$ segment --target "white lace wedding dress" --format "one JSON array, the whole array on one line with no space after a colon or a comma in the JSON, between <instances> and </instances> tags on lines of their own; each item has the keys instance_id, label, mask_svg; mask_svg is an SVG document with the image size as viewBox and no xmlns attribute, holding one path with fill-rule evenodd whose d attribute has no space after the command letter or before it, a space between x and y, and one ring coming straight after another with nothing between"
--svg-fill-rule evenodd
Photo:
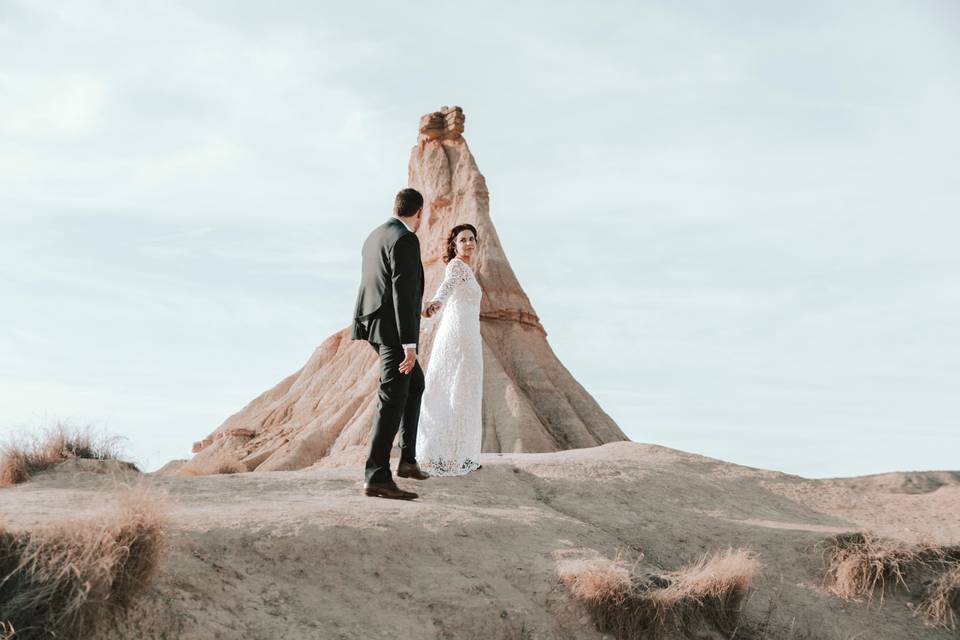
<instances>
[{"instance_id":1,"label":"white lace wedding dress","mask_svg":"<svg viewBox=\"0 0 960 640\"><path fill-rule=\"evenodd\" d=\"M441 303L440 318L427 368L416 445L418 462L432 475L462 475L478 468L482 436L482 400L483 378L482 346L479 316L482 290L470 267L457 257L447 264L444 278L433 300Z\"/></svg>"}]
</instances>

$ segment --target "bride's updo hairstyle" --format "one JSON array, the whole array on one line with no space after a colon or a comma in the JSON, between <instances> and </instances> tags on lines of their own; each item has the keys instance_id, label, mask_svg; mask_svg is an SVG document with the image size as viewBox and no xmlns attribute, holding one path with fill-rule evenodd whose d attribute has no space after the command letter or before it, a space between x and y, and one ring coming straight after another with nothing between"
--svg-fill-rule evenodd
<instances>
[{"instance_id":1,"label":"bride's updo hairstyle","mask_svg":"<svg viewBox=\"0 0 960 640\"><path fill-rule=\"evenodd\" d=\"M456 238L461 231L470 230L473 234L475 239L479 244L479 237L476 229L473 225L466 223L457 225L451 229L446 242L445 254L442 258L443 262L447 263L455 257L456 257Z\"/></svg>"}]
</instances>

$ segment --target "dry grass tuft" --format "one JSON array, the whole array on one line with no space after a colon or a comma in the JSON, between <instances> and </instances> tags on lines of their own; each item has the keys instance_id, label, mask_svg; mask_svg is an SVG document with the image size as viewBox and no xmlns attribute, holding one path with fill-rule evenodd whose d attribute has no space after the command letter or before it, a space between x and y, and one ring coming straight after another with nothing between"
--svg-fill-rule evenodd
<instances>
[{"instance_id":1,"label":"dry grass tuft","mask_svg":"<svg viewBox=\"0 0 960 640\"><path fill-rule=\"evenodd\" d=\"M921 588L924 595L914 612L934 625L955 629L960 615L960 547L929 544L908 545L900 541L883 539L869 533L847 533L828 539L825 578L827 590L846 599L853 600L865 597L871 601L877 592L882 604L884 594L899 586L906 590Z\"/></svg>"},{"instance_id":2,"label":"dry grass tuft","mask_svg":"<svg viewBox=\"0 0 960 640\"><path fill-rule=\"evenodd\" d=\"M9 486L26 482L30 478L32 468L36 468L40 465L31 464L31 457L21 450L8 446L4 446L0 453L0 486Z\"/></svg>"},{"instance_id":3,"label":"dry grass tuft","mask_svg":"<svg viewBox=\"0 0 960 640\"><path fill-rule=\"evenodd\" d=\"M0 622L0 640L13 640L16 634L13 626L6 622Z\"/></svg>"},{"instance_id":4,"label":"dry grass tuft","mask_svg":"<svg viewBox=\"0 0 960 640\"><path fill-rule=\"evenodd\" d=\"M201 463L188 466L177 471L177 475L190 476L198 476L228 474L244 473L248 471L247 467L241 461L222 455L205 460Z\"/></svg>"},{"instance_id":5,"label":"dry grass tuft","mask_svg":"<svg viewBox=\"0 0 960 640\"><path fill-rule=\"evenodd\" d=\"M873 599L876 594L883 604L884 595L898 586L908 590L907 572L931 569L933 565L943 563L943 548L927 545L920 546L910 545L900 541L881 538L872 533L842 533L826 541L824 582L827 591L846 600Z\"/></svg>"},{"instance_id":6,"label":"dry grass tuft","mask_svg":"<svg viewBox=\"0 0 960 640\"><path fill-rule=\"evenodd\" d=\"M655 606L657 618L665 624L672 621L676 624L685 624L688 617L706 613L706 617L724 631L730 631L735 628L740 612L740 606L747 594L752 583L761 574L761 562L747 549L729 549L703 556L699 561L680 570L663 576L670 584L664 588L651 590L648 595Z\"/></svg>"},{"instance_id":7,"label":"dry grass tuft","mask_svg":"<svg viewBox=\"0 0 960 640\"><path fill-rule=\"evenodd\" d=\"M956 630L958 618L960 618L960 564L955 564L952 568L944 573L932 584L919 608L918 613L936 625Z\"/></svg>"},{"instance_id":8,"label":"dry grass tuft","mask_svg":"<svg viewBox=\"0 0 960 640\"><path fill-rule=\"evenodd\" d=\"M0 486L8 486L28 481L32 475L52 467L63 461L79 458L98 460L111 460L120 459L122 454L120 446L122 438L105 435L96 431L91 426L75 427L59 421L53 426L42 431L34 438L11 439L0 446Z\"/></svg>"},{"instance_id":9,"label":"dry grass tuft","mask_svg":"<svg viewBox=\"0 0 960 640\"><path fill-rule=\"evenodd\" d=\"M885 592L898 585L906 587L906 574L909 566L923 561L921 551L898 541L883 539L869 533L857 533L838 534L827 540L825 580L827 591L845 599L855 600L865 597L871 601L877 592L882 603Z\"/></svg>"},{"instance_id":10,"label":"dry grass tuft","mask_svg":"<svg viewBox=\"0 0 960 640\"><path fill-rule=\"evenodd\" d=\"M618 638L653 637L672 630L691 630L705 623L712 624L724 633L734 632L739 618L742 604L753 582L761 573L761 563L750 551L743 549L730 549L703 556L696 562L677 571L660 574L635 575L621 559L611 560L598 556L560 560L557 571L560 582L569 588L575 597L589 608L599 629L604 632L611 632Z\"/></svg>"},{"instance_id":11,"label":"dry grass tuft","mask_svg":"<svg viewBox=\"0 0 960 640\"><path fill-rule=\"evenodd\" d=\"M155 493L141 486L121 493L115 512L97 520L65 522L39 531L0 531L0 617L11 629L16 627L16 639L59 637L89 637L98 627L123 613L133 600L146 586L155 572L163 545L166 518L164 504Z\"/></svg>"},{"instance_id":12,"label":"dry grass tuft","mask_svg":"<svg viewBox=\"0 0 960 640\"><path fill-rule=\"evenodd\" d=\"M596 554L583 557L575 557L561 560L557 567L557 575L560 583L568 587L576 599L584 603L590 610L599 629L613 631L631 626L629 603L632 597L632 573L621 558L611 560Z\"/></svg>"},{"instance_id":13,"label":"dry grass tuft","mask_svg":"<svg viewBox=\"0 0 960 640\"><path fill-rule=\"evenodd\" d=\"M246 467L242 464L240 462L227 460L229 461L223 461L217 464L214 469L214 474L227 474L242 473L246 471Z\"/></svg>"}]
</instances>

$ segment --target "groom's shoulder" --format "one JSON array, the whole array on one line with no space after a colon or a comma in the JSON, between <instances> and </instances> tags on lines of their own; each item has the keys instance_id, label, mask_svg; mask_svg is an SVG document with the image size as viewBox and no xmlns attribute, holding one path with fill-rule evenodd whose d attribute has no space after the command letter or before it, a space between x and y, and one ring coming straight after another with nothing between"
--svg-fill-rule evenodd
<instances>
[{"instance_id":1,"label":"groom's shoulder","mask_svg":"<svg viewBox=\"0 0 960 640\"><path fill-rule=\"evenodd\" d=\"M390 219L373 229L368 236L364 246L366 251L376 247L380 250L392 251L396 248L409 245L414 246L418 246L418 240L416 234L412 233L401 223L395 219Z\"/></svg>"},{"instance_id":2,"label":"groom's shoulder","mask_svg":"<svg viewBox=\"0 0 960 640\"><path fill-rule=\"evenodd\" d=\"M368 236L368 240L375 239L383 240L395 234L394 224L393 226L389 220L371 230Z\"/></svg>"},{"instance_id":3,"label":"groom's shoulder","mask_svg":"<svg viewBox=\"0 0 960 640\"><path fill-rule=\"evenodd\" d=\"M410 241L411 239L417 240L416 234L410 231L403 223L393 217L375 229L371 235L376 235L382 238L388 243L393 244L401 240Z\"/></svg>"}]
</instances>

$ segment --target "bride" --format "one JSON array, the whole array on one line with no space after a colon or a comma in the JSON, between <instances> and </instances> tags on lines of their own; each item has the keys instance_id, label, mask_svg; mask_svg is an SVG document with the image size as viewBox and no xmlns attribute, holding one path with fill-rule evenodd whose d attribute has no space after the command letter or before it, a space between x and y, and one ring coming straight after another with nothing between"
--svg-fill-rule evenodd
<instances>
[{"instance_id":1,"label":"bride","mask_svg":"<svg viewBox=\"0 0 960 640\"><path fill-rule=\"evenodd\" d=\"M479 314L482 291L472 270L472 262L477 246L478 238L476 228L469 224L461 224L454 227L449 234L443 259L446 265L444 278L433 299L424 308L422 315L429 318L441 312L426 375L416 445L419 461L434 475L463 475L479 468L482 433L482 407L483 369Z\"/></svg>"}]
</instances>

